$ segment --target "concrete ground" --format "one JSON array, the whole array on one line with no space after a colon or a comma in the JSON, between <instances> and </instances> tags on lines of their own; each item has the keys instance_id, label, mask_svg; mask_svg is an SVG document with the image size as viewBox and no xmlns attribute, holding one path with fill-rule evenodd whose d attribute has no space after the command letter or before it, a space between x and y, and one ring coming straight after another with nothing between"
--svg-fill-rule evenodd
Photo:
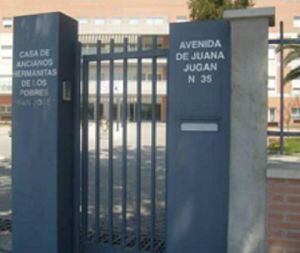
<instances>
[{"instance_id":1,"label":"concrete ground","mask_svg":"<svg viewBox=\"0 0 300 253\"><path fill-rule=\"evenodd\" d=\"M10 129L10 127L6 126L0 126L0 162L4 160L10 159L11 153L11 139L9 135Z\"/></svg>"},{"instance_id":2,"label":"concrete ground","mask_svg":"<svg viewBox=\"0 0 300 253\"><path fill-rule=\"evenodd\" d=\"M7 227L6 221L11 219L11 139L9 136L10 127L0 127L0 253L7 252L11 249L11 235ZM141 164L142 206L141 210L142 214L142 234L149 234L150 215L151 171L151 125L149 121L142 124L141 158ZM157 235L163 239L164 215L165 179L165 155L166 125L162 123L157 123L157 149L156 180L157 190L156 194L157 202L157 218L156 222L157 228ZM127 208L128 228L128 233L132 232L135 219L134 209L136 198L136 123L128 123L127 168L127 176L128 180L127 187L128 194L127 199L128 204ZM122 125L117 132L115 124L114 135L114 208L115 230L120 232L121 216L121 203L122 181L121 173L122 151ZM100 206L101 211L100 216L102 228L107 231L108 205L108 138L108 131L102 128L100 142L101 149L100 160L101 167L100 180L101 184L100 191L100 197L101 201ZM95 125L92 121L89 125L89 202L88 211L90 233L94 230L95 224L95 131ZM1 219L2 225L4 231L1 232Z\"/></svg>"},{"instance_id":3,"label":"concrete ground","mask_svg":"<svg viewBox=\"0 0 300 253\"><path fill-rule=\"evenodd\" d=\"M150 121L142 124L141 137L141 215L142 237L146 240L150 233L151 203L151 128ZM165 210L165 159L166 129L166 125L162 123L157 123L156 152L156 181L156 233L157 239L164 240ZM135 212L137 179L136 176L136 124L131 122L128 126L127 157L127 228L129 236L133 233L136 216ZM114 131L113 177L114 185L113 193L114 195L114 230L116 235L120 234L121 228L121 196L123 190L122 181L122 130L122 126L118 131ZM101 150L100 159L101 170L100 175L100 214L101 228L104 232L108 230L108 186L108 176L109 172L108 163L108 132L102 130L100 145ZM95 164L95 124L90 123L89 128L89 185L88 206L89 230L92 234L95 229L95 175L96 171ZM128 238L129 242L132 239Z\"/></svg>"},{"instance_id":4,"label":"concrete ground","mask_svg":"<svg viewBox=\"0 0 300 253\"><path fill-rule=\"evenodd\" d=\"M11 208L11 139L9 136L9 127L0 126L0 253L7 253L11 251L11 233L10 222L12 213ZM151 173L151 124L146 122L142 124L141 158L142 209L141 207L142 219L142 237L146 238L149 233L150 225L150 203L151 183L150 179ZM156 183L157 213L156 228L157 238L164 240L164 229L165 223L164 216L165 204L164 200L165 192L165 155L166 125L162 123L157 123L157 136L156 140L157 144ZM128 130L127 159L127 190L128 192L127 201L128 241L132 234L135 222L136 180L136 123L128 123ZM114 153L113 157L114 171L114 217L115 225L114 229L119 235L121 223L121 207L122 179L121 173L122 165L122 126L117 130L115 125L114 134ZM102 129L101 133L100 144L101 149L100 158L101 171L100 176L100 218L102 231L106 232L108 228L108 175L109 171L108 166L108 130ZM89 184L88 205L88 219L89 231L93 234L95 227L95 166L95 125L92 121L89 125Z\"/></svg>"},{"instance_id":5,"label":"concrete ground","mask_svg":"<svg viewBox=\"0 0 300 253\"><path fill-rule=\"evenodd\" d=\"M9 252L11 248L11 238L10 227L11 223L10 223L12 211L11 213L11 139L9 136L10 127L4 126L0 126L0 252L3 253Z\"/></svg>"},{"instance_id":6,"label":"concrete ground","mask_svg":"<svg viewBox=\"0 0 300 253\"><path fill-rule=\"evenodd\" d=\"M11 139L9 135L10 128L1 126L0 129L0 218L7 218L11 216L11 208L10 204L11 200Z\"/></svg>"}]
</instances>

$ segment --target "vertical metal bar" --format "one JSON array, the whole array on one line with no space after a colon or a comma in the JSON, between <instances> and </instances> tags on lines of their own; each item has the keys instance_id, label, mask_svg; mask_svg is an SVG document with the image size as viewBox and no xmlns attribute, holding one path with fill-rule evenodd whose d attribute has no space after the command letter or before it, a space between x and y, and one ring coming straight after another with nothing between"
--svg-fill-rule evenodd
<instances>
[{"instance_id":1,"label":"vertical metal bar","mask_svg":"<svg viewBox=\"0 0 300 253\"><path fill-rule=\"evenodd\" d=\"M166 130L165 137L166 135L165 142L165 181L165 194L164 199L165 197L164 210L164 218L165 222L164 227L164 232L165 242L166 240L166 232L168 225L168 220L167 216L168 210L168 204L167 206L168 200L168 180L169 168L168 163L169 165L168 148L168 131L169 111L169 98L170 100L168 93L169 95L169 86L170 84L169 79L170 81L169 72L170 74L169 67L169 58L170 57L166 56L166 69L167 73L166 78L166 92L167 96L166 107L166 125L165 132Z\"/></svg>"},{"instance_id":2,"label":"vertical metal bar","mask_svg":"<svg viewBox=\"0 0 300 253\"><path fill-rule=\"evenodd\" d=\"M114 61L110 59L110 73L109 94L109 175L108 173L109 179L108 200L109 206L108 204L109 224L109 241L111 245L113 242L114 237L113 232L114 234L113 227L114 227L113 214L114 197L113 190L113 178L114 174L113 167L113 137L114 125L113 121L114 121L113 117L114 97ZM110 41L110 53L113 54L114 50L114 41L112 38Z\"/></svg>"},{"instance_id":3,"label":"vertical metal bar","mask_svg":"<svg viewBox=\"0 0 300 253\"><path fill-rule=\"evenodd\" d=\"M128 76L127 78L128 68L128 60L125 58L123 62L123 102L122 107L123 111L122 115L123 135L122 142L123 146L122 159L122 232L121 230L122 238L122 246L126 248L127 217L126 219L127 213L127 113L128 115L127 108L127 82ZM128 40L126 37L124 40L123 48L123 52L127 54L128 48Z\"/></svg>"},{"instance_id":4,"label":"vertical metal bar","mask_svg":"<svg viewBox=\"0 0 300 253\"><path fill-rule=\"evenodd\" d=\"M280 23L280 154L283 155L284 151L284 40L284 26L282 20Z\"/></svg>"},{"instance_id":5,"label":"vertical metal bar","mask_svg":"<svg viewBox=\"0 0 300 253\"><path fill-rule=\"evenodd\" d=\"M101 43L102 42L98 41L97 46L97 56L98 58L96 66L97 67L96 82L96 105L95 112L96 110L95 129L95 133L96 137L95 142L95 192L95 225L96 237L98 241L100 237L100 110L99 112L101 101L100 102L101 90L100 84L101 80L101 63L100 59L101 53Z\"/></svg>"},{"instance_id":6,"label":"vertical metal bar","mask_svg":"<svg viewBox=\"0 0 300 253\"><path fill-rule=\"evenodd\" d=\"M74 123L75 121L74 130L74 173L73 177L74 199L74 253L79 253L81 249L80 248L80 228L81 224L80 209L80 202L81 186L80 182L81 162L80 134L80 117L81 119L80 106L81 99L80 92L80 82L81 74L80 76L81 64L81 43L77 42L76 66L76 76L74 92Z\"/></svg>"},{"instance_id":7,"label":"vertical metal bar","mask_svg":"<svg viewBox=\"0 0 300 253\"><path fill-rule=\"evenodd\" d=\"M83 61L83 97L82 120L82 174L82 229L83 239L86 240L88 233L88 173L88 168L89 170L88 161L88 124L88 103L89 91L88 87L89 75L89 65L88 61Z\"/></svg>"},{"instance_id":8,"label":"vertical metal bar","mask_svg":"<svg viewBox=\"0 0 300 253\"><path fill-rule=\"evenodd\" d=\"M156 217L156 110L157 82L157 57L153 57L152 60L152 122L151 127L152 125L151 132L152 132L151 137L151 251L154 252L155 248L155 231L156 225L155 227ZM153 36L153 50L157 50L157 36Z\"/></svg>"},{"instance_id":9,"label":"vertical metal bar","mask_svg":"<svg viewBox=\"0 0 300 253\"><path fill-rule=\"evenodd\" d=\"M141 88L142 82L142 58L138 56L137 69L137 106L136 110L137 124L137 147L136 168L136 181L137 179L136 186L136 245L135 245L137 250L141 249L140 248L141 230L141 104L142 86ZM138 52L142 52L142 41L140 36L138 39Z\"/></svg>"}]
</instances>

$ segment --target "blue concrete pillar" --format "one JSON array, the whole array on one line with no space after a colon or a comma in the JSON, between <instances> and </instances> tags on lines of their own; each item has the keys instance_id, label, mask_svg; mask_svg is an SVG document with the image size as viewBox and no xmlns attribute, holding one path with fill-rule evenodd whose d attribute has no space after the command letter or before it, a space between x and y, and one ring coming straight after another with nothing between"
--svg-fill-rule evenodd
<instances>
[{"instance_id":1,"label":"blue concrete pillar","mask_svg":"<svg viewBox=\"0 0 300 253\"><path fill-rule=\"evenodd\" d=\"M73 175L73 144L74 134L73 130L75 69L77 36L77 22L61 13L51 13L47 14L17 17L14 19L13 96L13 253L72 253L73 211L72 207L73 201L72 179Z\"/></svg>"},{"instance_id":2,"label":"blue concrete pillar","mask_svg":"<svg viewBox=\"0 0 300 253\"><path fill-rule=\"evenodd\" d=\"M167 210L167 253L180 253L184 252L193 253L205 252L216 253L226 253L227 242L229 184L230 92L231 87L230 78L230 29L228 21L208 21L174 24L170 28L169 84L168 91L168 122L167 131L168 137Z\"/></svg>"}]
</instances>

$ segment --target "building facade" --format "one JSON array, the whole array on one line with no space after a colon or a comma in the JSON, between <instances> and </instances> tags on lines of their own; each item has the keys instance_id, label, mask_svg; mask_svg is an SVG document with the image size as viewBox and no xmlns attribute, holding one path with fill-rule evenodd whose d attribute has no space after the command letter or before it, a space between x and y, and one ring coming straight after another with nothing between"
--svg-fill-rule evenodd
<instances>
[{"instance_id":1,"label":"building facade","mask_svg":"<svg viewBox=\"0 0 300 253\"><path fill-rule=\"evenodd\" d=\"M168 47L169 22L186 22L189 18L189 12L186 0L145 0L141 1L135 0L129 1L113 0L109 1L93 0L50 0L46 1L32 0L2 0L0 4L0 18L1 22L0 31L0 120L9 120L11 112L12 58L12 39L13 17L19 15L57 11L61 11L77 19L79 23L79 40L81 41L83 54L91 54L96 52L96 42L101 39L103 46L103 51L108 50L109 40L114 39L116 46L116 50L120 50L125 36L129 41L129 47L132 49L136 48L137 38L143 35L143 46L151 47L152 35L159 35L159 46ZM279 21L284 21L285 37L292 38L297 38L300 31L300 2L296 0L256 0L255 7L276 6L276 26L270 29L270 38L279 38ZM270 127L278 127L280 110L279 104L280 90L279 56L276 52L276 45L269 45L269 72L268 87L269 99L268 118ZM300 79L293 81L285 86L285 126L292 128L300 126ZM165 121L166 109L166 87L167 71L165 59L159 59L157 74L158 84L157 115L159 120ZM150 104L152 75L151 70L151 61L144 61L143 66L143 82L142 117L146 120L150 118ZM129 120L135 120L136 88L136 62L129 62L128 82L129 94ZM115 102L115 119L121 118L122 70L122 62L115 62L115 90L118 95ZM109 71L109 64L103 61L101 74L103 101L102 105L103 117L107 114ZM93 117L95 98L96 72L96 64L90 64L90 117ZM298 66L300 61L296 61L285 68L285 73L292 67Z\"/></svg>"},{"instance_id":2,"label":"building facade","mask_svg":"<svg viewBox=\"0 0 300 253\"><path fill-rule=\"evenodd\" d=\"M284 25L284 38L299 38L300 26L300 2L293 0L284 1L278 0L259 0L256 4L257 7L266 6L275 6L276 10L276 26L271 28L270 27L269 39L278 39L280 36L280 21L283 21ZM269 57L268 62L269 66L268 89L269 100L268 111L268 120L270 128L277 128L280 123L280 57L277 51L278 45L269 45ZM285 102L284 111L285 116L284 119L284 124L287 130L292 130L300 127L300 79L285 84L284 91ZM284 75L292 68L299 66L300 62L299 58L284 68Z\"/></svg>"},{"instance_id":3,"label":"building facade","mask_svg":"<svg viewBox=\"0 0 300 253\"><path fill-rule=\"evenodd\" d=\"M138 36L143 36L143 46L147 47L151 46L152 39L151 35L158 35L158 47L166 47L168 43L169 22L182 22L188 20L188 9L185 1L179 0L166 0L162 1L154 0L139 1L135 0L129 2L125 1L115 0L110 1L80 0L73 1L67 0L33 1L20 0L16 1L5 0L0 3L1 12L0 17L1 21L0 34L0 110L1 120L7 120L10 114L11 108L12 56L12 38L13 16L36 13L59 11L77 19L79 23L79 39L82 44L82 54L91 54L96 52L96 44L98 40L102 40L102 52L108 49L110 39L114 39L115 43L115 50L120 50L125 36L129 41L129 50L136 48ZM157 78L158 84L157 114L158 120L165 121L166 115L166 81L167 77L166 64L166 60L160 58L158 61ZM152 75L151 70L151 61L145 61L143 64L143 78L142 118L145 120L150 119L151 108L150 104ZM129 62L128 79L129 94L128 103L129 120L135 120L136 95L136 62ZM121 114L122 84L122 62L115 62L115 91L116 97L114 114L116 119L120 118ZM103 96L101 107L105 118L108 114L108 99L109 65L107 62L103 62L101 68L101 92ZM90 64L90 117L93 117L95 98L96 72L96 64Z\"/></svg>"}]
</instances>

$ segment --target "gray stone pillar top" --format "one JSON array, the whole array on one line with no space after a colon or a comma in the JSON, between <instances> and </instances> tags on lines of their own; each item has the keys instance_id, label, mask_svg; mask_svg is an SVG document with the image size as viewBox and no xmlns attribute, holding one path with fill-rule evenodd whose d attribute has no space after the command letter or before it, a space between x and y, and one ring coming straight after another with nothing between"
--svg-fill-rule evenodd
<instances>
[{"instance_id":1,"label":"gray stone pillar top","mask_svg":"<svg viewBox=\"0 0 300 253\"><path fill-rule=\"evenodd\" d=\"M263 8L254 8L242 9L228 10L224 11L223 17L225 18L223 19L228 19L233 20L231 19L258 18L268 18L269 20L269 24L270 26L274 26L275 22L275 7L265 7Z\"/></svg>"}]
</instances>

